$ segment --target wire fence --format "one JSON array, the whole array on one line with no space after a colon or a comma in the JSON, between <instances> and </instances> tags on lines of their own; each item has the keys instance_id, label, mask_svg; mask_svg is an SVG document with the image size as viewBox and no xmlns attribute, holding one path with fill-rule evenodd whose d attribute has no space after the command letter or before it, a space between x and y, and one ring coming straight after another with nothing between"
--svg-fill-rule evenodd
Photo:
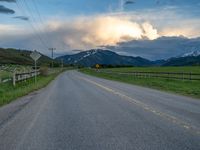
<instances>
[{"instance_id":1,"label":"wire fence","mask_svg":"<svg viewBox=\"0 0 200 150\"><path fill-rule=\"evenodd\" d=\"M180 73L182 72L138 72L140 71L132 72L123 72L111 71L99 70L96 72L105 73L112 74L125 75L129 75L135 77L152 78L164 78L169 79L186 80L199 80L200 82L200 74L196 73L191 73L193 72L188 73L184 72Z\"/></svg>"}]
</instances>

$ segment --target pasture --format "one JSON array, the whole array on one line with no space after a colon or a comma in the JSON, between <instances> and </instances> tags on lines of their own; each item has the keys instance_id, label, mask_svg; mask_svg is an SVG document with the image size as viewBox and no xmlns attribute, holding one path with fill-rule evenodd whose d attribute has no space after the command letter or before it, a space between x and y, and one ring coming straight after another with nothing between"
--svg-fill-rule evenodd
<instances>
[{"instance_id":1,"label":"pasture","mask_svg":"<svg viewBox=\"0 0 200 150\"><path fill-rule=\"evenodd\" d=\"M136 76L128 73L135 72L161 72L182 73L186 73L199 74L200 72L200 67L196 66L198 67L137 67L121 68L117 68L101 69L98 71L95 69L90 69L86 68L79 70L82 72L91 75L111 80L113 80L127 83L146 87L155 89L174 93L192 97L196 98L200 98L200 80L191 80L164 78L155 77L147 76L149 77L143 76Z\"/></svg>"}]
</instances>

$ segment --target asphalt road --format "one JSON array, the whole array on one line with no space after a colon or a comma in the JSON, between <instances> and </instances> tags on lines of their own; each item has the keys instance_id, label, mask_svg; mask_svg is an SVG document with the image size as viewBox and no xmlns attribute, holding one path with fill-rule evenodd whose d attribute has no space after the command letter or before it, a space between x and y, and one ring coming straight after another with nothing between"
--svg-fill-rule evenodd
<instances>
[{"instance_id":1,"label":"asphalt road","mask_svg":"<svg viewBox=\"0 0 200 150\"><path fill-rule=\"evenodd\" d=\"M179 96L145 88L88 76L75 71L69 71L62 74L53 81L48 87L24 97L6 106L0 108L0 150L200 150L200 100Z\"/></svg>"}]
</instances>

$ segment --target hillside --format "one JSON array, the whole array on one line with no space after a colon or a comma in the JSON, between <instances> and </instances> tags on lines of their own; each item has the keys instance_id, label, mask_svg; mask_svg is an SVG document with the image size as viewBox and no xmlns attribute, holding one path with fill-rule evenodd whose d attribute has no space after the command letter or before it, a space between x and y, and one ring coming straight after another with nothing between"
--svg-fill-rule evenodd
<instances>
[{"instance_id":1,"label":"hillside","mask_svg":"<svg viewBox=\"0 0 200 150\"><path fill-rule=\"evenodd\" d=\"M172 58L166 61L163 65L164 66L200 66L200 56L186 56L188 57L184 57Z\"/></svg>"},{"instance_id":2,"label":"hillside","mask_svg":"<svg viewBox=\"0 0 200 150\"><path fill-rule=\"evenodd\" d=\"M140 57L124 56L119 55L116 53L111 51L98 49L96 50L92 50L81 52L77 54L72 55L68 55L62 56L57 58L57 60L63 60L65 64L70 64L79 65L87 67L95 66L93 65L97 64L107 65L118 66L151 66L152 64L152 62L146 59Z\"/></svg>"},{"instance_id":3,"label":"hillside","mask_svg":"<svg viewBox=\"0 0 200 150\"><path fill-rule=\"evenodd\" d=\"M163 63L163 66L200 66L200 51L191 51L191 52L183 54L183 55L176 57L171 58L167 60L167 61Z\"/></svg>"},{"instance_id":4,"label":"hillside","mask_svg":"<svg viewBox=\"0 0 200 150\"><path fill-rule=\"evenodd\" d=\"M33 61L30 56L31 52L31 51L24 50L8 49L0 48L0 64L10 64L27 65L32 65L33 63ZM51 63L52 59L42 54L40 55L42 55L38 62L39 65L46 65L44 64L49 65Z\"/></svg>"}]
</instances>

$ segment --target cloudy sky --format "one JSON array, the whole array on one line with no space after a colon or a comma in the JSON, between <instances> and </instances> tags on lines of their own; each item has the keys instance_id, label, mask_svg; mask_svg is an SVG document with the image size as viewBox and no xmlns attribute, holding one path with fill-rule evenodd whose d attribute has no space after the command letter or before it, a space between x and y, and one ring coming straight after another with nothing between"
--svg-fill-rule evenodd
<instances>
[{"instance_id":1,"label":"cloudy sky","mask_svg":"<svg viewBox=\"0 0 200 150\"><path fill-rule=\"evenodd\" d=\"M149 59L155 59L159 53L160 58L170 57L170 55L177 55L181 53L180 49L172 48L164 49L160 48L160 42L157 50L155 45L160 38L164 36L170 37L175 36L182 38L194 39L200 36L200 0L64 0L0 0L0 47L9 47L33 50L36 49L46 54L49 54L48 47L57 47L57 53L70 53L74 50L84 50L101 47L108 48L122 54L137 56L143 56ZM146 43L155 43L153 49L148 49L148 48L140 50L135 48L138 43L141 43L140 47ZM145 47L152 46L147 44ZM190 50L188 46L188 51Z\"/></svg>"}]
</instances>

